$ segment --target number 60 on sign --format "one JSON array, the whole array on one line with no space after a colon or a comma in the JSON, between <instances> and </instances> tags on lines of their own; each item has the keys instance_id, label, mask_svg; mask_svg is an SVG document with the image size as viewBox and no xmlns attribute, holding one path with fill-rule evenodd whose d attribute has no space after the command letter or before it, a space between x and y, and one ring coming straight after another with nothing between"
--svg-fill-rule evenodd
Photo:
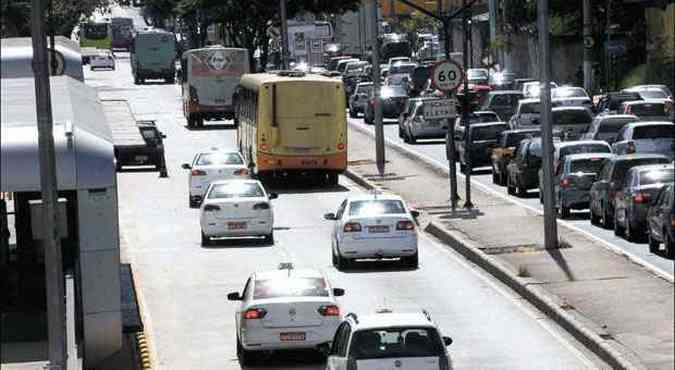
<instances>
[{"instance_id":1,"label":"number 60 on sign","mask_svg":"<svg viewBox=\"0 0 675 370\"><path fill-rule=\"evenodd\" d=\"M434 65L431 75L432 85L437 89L443 91L452 91L457 89L463 81L464 77L463 69L456 63L452 61L442 61Z\"/></svg>"}]
</instances>

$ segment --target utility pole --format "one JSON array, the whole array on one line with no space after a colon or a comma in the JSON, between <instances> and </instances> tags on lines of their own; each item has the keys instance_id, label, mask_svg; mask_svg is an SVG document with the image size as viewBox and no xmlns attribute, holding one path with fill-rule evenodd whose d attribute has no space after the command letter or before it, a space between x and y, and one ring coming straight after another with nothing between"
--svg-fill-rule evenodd
<instances>
[{"instance_id":1,"label":"utility pole","mask_svg":"<svg viewBox=\"0 0 675 370\"><path fill-rule=\"evenodd\" d=\"M496 41L497 35L496 27L497 21L497 6L498 8L497 0L488 0L489 16L489 21L490 41L494 43ZM494 52L493 56L495 60L490 61L496 63L501 61L499 57L499 52Z\"/></svg>"},{"instance_id":2,"label":"utility pole","mask_svg":"<svg viewBox=\"0 0 675 370\"><path fill-rule=\"evenodd\" d=\"M280 0L281 31L281 37L282 41L281 48L281 52L282 70L288 69L288 58L289 57L288 48L289 48L288 37L287 14L286 5L287 0Z\"/></svg>"},{"instance_id":3,"label":"utility pole","mask_svg":"<svg viewBox=\"0 0 675 370\"><path fill-rule=\"evenodd\" d=\"M385 146L382 117L382 110L380 94L380 76L379 53L379 31L378 0L373 0L371 4L371 9L376 22L371 22L373 37L371 42L372 48L372 62L373 84L373 103L375 128L376 150L376 163L378 170L380 176L384 176L385 166Z\"/></svg>"},{"instance_id":4,"label":"utility pole","mask_svg":"<svg viewBox=\"0 0 675 370\"><path fill-rule=\"evenodd\" d=\"M465 77L463 83L463 89L464 95L462 101L462 121L464 125L464 136L466 153L470 153L470 146L471 142L470 137L470 120L469 116L470 104L470 95L468 85L468 78ZM469 60L468 52L469 54L468 43L471 37L470 20L470 10L467 4L467 0L463 0L463 20L462 22L464 34L463 43L463 66L465 73L467 73ZM466 163L465 168L465 196L466 198L464 206L467 209L473 209L473 204L471 198L471 175L472 169L471 158L469 155L465 155L465 159Z\"/></svg>"},{"instance_id":5,"label":"utility pole","mask_svg":"<svg viewBox=\"0 0 675 370\"><path fill-rule=\"evenodd\" d=\"M584 46L583 59L583 85L585 90L592 96L593 81L592 80L593 76L592 69L592 55L593 41L592 33L591 0L583 0L583 42Z\"/></svg>"},{"instance_id":6,"label":"utility pole","mask_svg":"<svg viewBox=\"0 0 675 370\"><path fill-rule=\"evenodd\" d=\"M39 160L42 203L44 234L43 242L45 257L45 272L47 301L49 369L54 370L66 370L66 336L64 282L61 245L57 228L57 214L56 209L58 198L50 89L46 37L44 22L44 7L41 0L32 0L32 38L33 54L32 65L35 82L36 112L38 130Z\"/></svg>"},{"instance_id":7,"label":"utility pole","mask_svg":"<svg viewBox=\"0 0 675 370\"><path fill-rule=\"evenodd\" d=\"M553 153L551 107L550 79L551 61L550 56L549 21L549 7L548 0L538 0L538 29L540 52L539 54L540 58L539 62L541 81L541 92L540 96L541 102L542 154L543 188L545 249L557 249L558 242L556 216L553 205L554 200L553 177Z\"/></svg>"}]
</instances>

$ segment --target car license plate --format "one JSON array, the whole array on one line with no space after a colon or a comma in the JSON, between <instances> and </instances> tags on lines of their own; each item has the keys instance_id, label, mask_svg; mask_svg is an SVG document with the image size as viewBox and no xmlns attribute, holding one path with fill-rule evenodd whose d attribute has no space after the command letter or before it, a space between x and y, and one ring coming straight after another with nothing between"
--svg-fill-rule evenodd
<instances>
[{"instance_id":1,"label":"car license plate","mask_svg":"<svg viewBox=\"0 0 675 370\"><path fill-rule=\"evenodd\" d=\"M371 233L382 233L389 232L389 226L382 225L378 225L376 226L370 226L368 227L368 231Z\"/></svg>"},{"instance_id":2,"label":"car license plate","mask_svg":"<svg viewBox=\"0 0 675 370\"><path fill-rule=\"evenodd\" d=\"M146 155L136 155L135 157L135 161L138 162L146 162L148 160L148 156Z\"/></svg>"},{"instance_id":3,"label":"car license plate","mask_svg":"<svg viewBox=\"0 0 675 370\"><path fill-rule=\"evenodd\" d=\"M227 225L229 230L239 230L246 229L247 225L246 226L246 222L228 222Z\"/></svg>"},{"instance_id":4,"label":"car license plate","mask_svg":"<svg viewBox=\"0 0 675 370\"><path fill-rule=\"evenodd\" d=\"M288 333L280 333L280 340L283 341L287 342L292 341L305 341L306 337L306 336L305 332L292 332Z\"/></svg>"}]
</instances>

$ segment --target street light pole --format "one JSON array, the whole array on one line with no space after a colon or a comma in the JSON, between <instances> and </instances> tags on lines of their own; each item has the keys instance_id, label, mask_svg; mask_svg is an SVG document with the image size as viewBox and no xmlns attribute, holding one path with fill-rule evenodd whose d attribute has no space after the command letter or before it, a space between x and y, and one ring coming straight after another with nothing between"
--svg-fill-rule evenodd
<instances>
[{"instance_id":1,"label":"street light pole","mask_svg":"<svg viewBox=\"0 0 675 370\"><path fill-rule=\"evenodd\" d=\"M539 24L538 29L540 52L540 58L539 62L542 87L540 97L541 103L542 157L543 189L545 249L555 249L558 244L557 227L555 210L553 206L554 199L553 180L553 153L552 130L551 107L550 78L551 61L550 56L549 25L549 7L548 0L538 0L538 18Z\"/></svg>"},{"instance_id":2,"label":"street light pole","mask_svg":"<svg viewBox=\"0 0 675 370\"><path fill-rule=\"evenodd\" d=\"M448 129L446 143L448 153L447 155L449 163L450 198L451 207L453 211L456 209L459 198L457 191L456 156L455 137L454 123L452 119L446 119ZM442 22L444 35L444 41L445 57L447 61L450 61L450 39L451 35L449 31L450 29L450 20L445 18L444 17ZM452 98L452 92L448 92L448 98ZM439 13L439 17L441 17L443 13Z\"/></svg>"},{"instance_id":3,"label":"street light pole","mask_svg":"<svg viewBox=\"0 0 675 370\"><path fill-rule=\"evenodd\" d=\"M281 31L280 29L282 42L281 49L281 53L282 69L284 70L288 69L289 64L288 63L289 51L287 19L287 15L286 4L287 0L279 0L280 2Z\"/></svg>"},{"instance_id":4,"label":"street light pole","mask_svg":"<svg viewBox=\"0 0 675 370\"><path fill-rule=\"evenodd\" d=\"M48 351L51 370L63 370L66 366L66 333L64 287L61 244L58 236L56 208L58 197L53 130L50 87L45 27L44 22L44 7L41 0L32 0L32 13L31 11L33 57L32 62L35 84L36 112L38 133L39 159L44 235L43 242L45 257L46 300L48 323Z\"/></svg>"},{"instance_id":5,"label":"street light pole","mask_svg":"<svg viewBox=\"0 0 675 370\"><path fill-rule=\"evenodd\" d=\"M470 147L471 143L470 138L470 121L469 117L470 101L469 102L470 97L468 85L468 76L465 76L463 83L463 89L464 95L462 101L462 120L464 127L465 153L465 196L466 198L464 206L465 208L470 209L474 207L471 199L471 176L472 168L470 152ZM470 9L467 6L467 0L463 0L463 13L462 22L464 34L463 43L463 63L464 73L466 74L468 70L468 42L470 37L469 20Z\"/></svg>"},{"instance_id":6,"label":"street light pole","mask_svg":"<svg viewBox=\"0 0 675 370\"><path fill-rule=\"evenodd\" d=\"M373 0L371 4L371 9L376 22L371 22L373 37L371 42L372 48L372 61L373 83L373 105L375 129L376 153L376 164L380 176L384 176L385 168L385 147L383 127L382 116L382 109L380 95L380 76L379 53L379 42L378 35L379 31L378 4L378 0Z\"/></svg>"},{"instance_id":7,"label":"street light pole","mask_svg":"<svg viewBox=\"0 0 675 370\"><path fill-rule=\"evenodd\" d=\"M591 7L590 2L592 0L583 0L583 41L584 46L583 59L583 85L585 90L592 96L592 89L593 85L592 76L593 78L592 69L592 50L593 46L592 29Z\"/></svg>"}]
</instances>

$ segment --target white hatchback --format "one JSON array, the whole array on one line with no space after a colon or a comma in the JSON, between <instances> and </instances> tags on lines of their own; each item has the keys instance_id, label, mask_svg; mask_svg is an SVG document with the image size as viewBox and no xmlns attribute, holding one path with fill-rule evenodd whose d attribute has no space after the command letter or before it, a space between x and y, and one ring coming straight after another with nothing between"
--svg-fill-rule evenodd
<instances>
[{"instance_id":1,"label":"white hatchback","mask_svg":"<svg viewBox=\"0 0 675 370\"><path fill-rule=\"evenodd\" d=\"M332 262L339 270L349 266L350 262L360 259L400 258L402 263L412 268L418 268L418 237L416 229L415 218L420 214L414 210L409 210L402 198L397 195L374 192L350 197L344 200L335 214L331 213L324 215L325 219L335 221L332 236Z\"/></svg>"},{"instance_id":2,"label":"white hatchback","mask_svg":"<svg viewBox=\"0 0 675 370\"><path fill-rule=\"evenodd\" d=\"M270 200L277 198L277 194L273 193L268 194L259 180L225 180L211 183L200 208L200 221L202 240L202 245L211 245L211 237L236 237L263 236L268 244L274 244L273 225L274 221L273 210Z\"/></svg>"},{"instance_id":3,"label":"white hatchback","mask_svg":"<svg viewBox=\"0 0 675 370\"><path fill-rule=\"evenodd\" d=\"M228 294L228 300L241 302L235 313L237 348L237 355L242 366L249 366L259 355L260 351L303 349L316 349L326 352L342 319L340 307L334 298L345 294L343 289L333 288L327 279L320 271L312 269L294 269L291 264L282 263L278 270L255 273L250 276L241 293L237 292Z\"/></svg>"},{"instance_id":4,"label":"white hatchback","mask_svg":"<svg viewBox=\"0 0 675 370\"><path fill-rule=\"evenodd\" d=\"M446 348L453 342L451 338L442 336L437 326L426 311L410 313L396 313L390 310L383 310L375 314L359 316L353 313L347 314L344 321L338 328L327 359L327 370L380 370L385 369L408 370L450 370L454 367Z\"/></svg>"},{"instance_id":5,"label":"white hatchback","mask_svg":"<svg viewBox=\"0 0 675 370\"><path fill-rule=\"evenodd\" d=\"M240 179L249 177L249 171L240 153L235 151L228 151L213 149L213 150L196 154L191 164L184 163L181 168L191 170L188 178L189 190L189 207L198 207L210 183L214 181L232 179Z\"/></svg>"},{"instance_id":6,"label":"white hatchback","mask_svg":"<svg viewBox=\"0 0 675 370\"><path fill-rule=\"evenodd\" d=\"M109 51L100 51L97 54L90 57L90 70L92 70L100 68L104 68L108 69L115 70L115 59L113 54Z\"/></svg>"}]
</instances>

